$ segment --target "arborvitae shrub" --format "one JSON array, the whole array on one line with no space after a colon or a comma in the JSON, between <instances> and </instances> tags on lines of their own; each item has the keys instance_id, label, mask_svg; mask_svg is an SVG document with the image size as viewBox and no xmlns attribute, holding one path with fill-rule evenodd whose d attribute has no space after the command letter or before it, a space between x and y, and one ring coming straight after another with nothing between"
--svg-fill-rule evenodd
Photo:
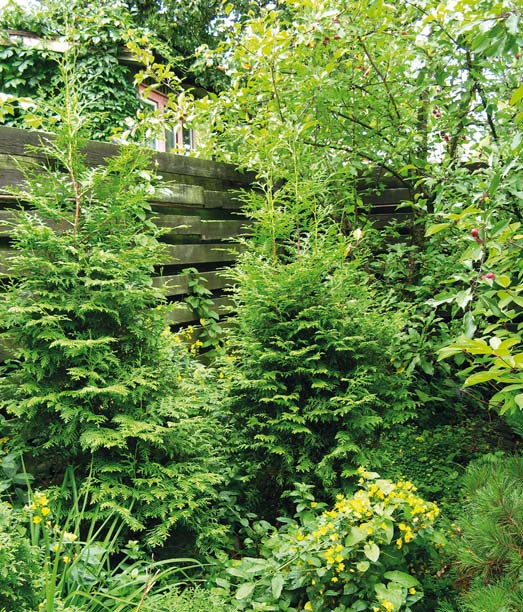
<instances>
[{"instance_id":1,"label":"arborvitae shrub","mask_svg":"<svg viewBox=\"0 0 523 612\"><path fill-rule=\"evenodd\" d=\"M62 131L39 147L49 164L26 173L26 183L15 192L24 206L17 216L11 239L17 255L10 260L12 277L17 280L1 297L2 324L16 356L3 370L0 385L1 406L11 417L12 442L27 454L30 471L49 482L60 481L64 466L71 463L81 477L93 463L94 501L121 513L133 528L153 527L151 543L162 541L173 526L181 522L202 533L212 522L212 514L206 515L222 470L215 445L220 432L211 409L202 419L204 399L179 388L197 367L165 328L164 298L151 279L162 249L147 200L154 188L148 151L134 147L123 147L103 165L92 169L85 164L74 105L67 111Z\"/></svg>"},{"instance_id":2,"label":"arborvitae shrub","mask_svg":"<svg viewBox=\"0 0 523 612\"><path fill-rule=\"evenodd\" d=\"M240 466L240 472L255 499L263 499L263 511L269 513L283 491L291 489L294 482L299 481L317 485L319 494L337 489L358 466L366 463L382 430L405 421L413 415L414 403L408 394L408 375L397 372L391 363L395 334L403 323L397 314L383 311L375 304L374 291L368 278L356 264L347 262L336 247L302 251L291 263L282 263L251 252L243 256L234 274L237 315L232 330L230 362L233 366L230 394L227 399L232 427L231 449Z\"/></svg>"}]
</instances>

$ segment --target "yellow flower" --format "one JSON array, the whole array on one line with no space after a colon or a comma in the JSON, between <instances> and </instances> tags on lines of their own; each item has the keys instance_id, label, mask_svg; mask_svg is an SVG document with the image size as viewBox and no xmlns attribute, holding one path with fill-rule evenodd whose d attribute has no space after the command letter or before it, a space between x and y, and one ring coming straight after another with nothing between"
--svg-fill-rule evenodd
<instances>
[{"instance_id":1,"label":"yellow flower","mask_svg":"<svg viewBox=\"0 0 523 612\"><path fill-rule=\"evenodd\" d=\"M71 543L75 541L77 539L77 535L73 533L68 532L64 532L63 535L63 541L67 543Z\"/></svg>"},{"instance_id":2,"label":"yellow flower","mask_svg":"<svg viewBox=\"0 0 523 612\"><path fill-rule=\"evenodd\" d=\"M304 610L311 611L313 610L312 605L310 601L307 601L304 606Z\"/></svg>"},{"instance_id":3,"label":"yellow flower","mask_svg":"<svg viewBox=\"0 0 523 612\"><path fill-rule=\"evenodd\" d=\"M40 516L34 516L33 518L33 522L34 524L38 524L41 523L42 519Z\"/></svg>"},{"instance_id":4,"label":"yellow flower","mask_svg":"<svg viewBox=\"0 0 523 612\"><path fill-rule=\"evenodd\" d=\"M38 492L35 496L35 500L38 505L43 506L47 506L49 502L48 503L48 499L45 494L38 494Z\"/></svg>"},{"instance_id":5,"label":"yellow flower","mask_svg":"<svg viewBox=\"0 0 523 612\"><path fill-rule=\"evenodd\" d=\"M50 512L50 509L46 506L41 509L41 513L43 516L47 516Z\"/></svg>"},{"instance_id":6,"label":"yellow flower","mask_svg":"<svg viewBox=\"0 0 523 612\"><path fill-rule=\"evenodd\" d=\"M393 603L387 600L383 600L381 603L381 604L386 611L389 612L393 611L395 607Z\"/></svg>"},{"instance_id":7,"label":"yellow flower","mask_svg":"<svg viewBox=\"0 0 523 612\"><path fill-rule=\"evenodd\" d=\"M319 502L314 501L313 502L312 501L310 505L311 507L312 508L313 508L317 507L318 503Z\"/></svg>"},{"instance_id":8,"label":"yellow flower","mask_svg":"<svg viewBox=\"0 0 523 612\"><path fill-rule=\"evenodd\" d=\"M331 580L331 582L335 583L338 582L338 579L335 575Z\"/></svg>"},{"instance_id":9,"label":"yellow flower","mask_svg":"<svg viewBox=\"0 0 523 612\"><path fill-rule=\"evenodd\" d=\"M71 559L70 558L69 556L65 555L62 558L62 559L65 564L69 563Z\"/></svg>"},{"instance_id":10,"label":"yellow flower","mask_svg":"<svg viewBox=\"0 0 523 612\"><path fill-rule=\"evenodd\" d=\"M409 588L408 593L412 595L416 594L417 591L416 590L414 587L410 587L412 588Z\"/></svg>"}]
</instances>

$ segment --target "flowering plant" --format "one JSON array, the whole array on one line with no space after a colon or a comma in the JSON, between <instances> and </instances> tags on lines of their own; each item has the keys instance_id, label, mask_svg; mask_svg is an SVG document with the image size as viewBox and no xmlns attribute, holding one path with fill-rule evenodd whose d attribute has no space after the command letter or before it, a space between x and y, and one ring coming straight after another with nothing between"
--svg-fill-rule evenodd
<instances>
[{"instance_id":1,"label":"flowering plant","mask_svg":"<svg viewBox=\"0 0 523 612\"><path fill-rule=\"evenodd\" d=\"M425 568L421 560L429 548L442 543L442 537L434 528L434 522L440 512L436 505L425 501L416 494L416 487L409 481L392 482L360 468L359 490L351 496L338 495L334 506L329 509L313 500L312 495L308 492L307 508L301 502L297 521L288 521L285 527L273 533L264 544L261 559L247 558L231 563L228 573L241 579L235 594L241 610L307 610L311 612L356 612L366 610L377 612L410 611L412 606L423 597L422 576Z\"/></svg>"}]
</instances>

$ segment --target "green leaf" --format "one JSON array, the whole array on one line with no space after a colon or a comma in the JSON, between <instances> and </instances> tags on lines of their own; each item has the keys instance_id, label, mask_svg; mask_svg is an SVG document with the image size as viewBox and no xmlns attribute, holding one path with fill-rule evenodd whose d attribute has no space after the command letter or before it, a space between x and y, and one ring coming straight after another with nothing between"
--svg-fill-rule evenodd
<instances>
[{"instance_id":1,"label":"green leaf","mask_svg":"<svg viewBox=\"0 0 523 612\"><path fill-rule=\"evenodd\" d=\"M473 374L466 379L462 387L468 387L495 379L496 379L500 372L484 371L485 372L480 372Z\"/></svg>"},{"instance_id":2,"label":"green leaf","mask_svg":"<svg viewBox=\"0 0 523 612\"><path fill-rule=\"evenodd\" d=\"M419 584L418 580L412 576L404 572L398 571L389 571L384 574L384 578L385 578L401 585L407 588L415 587Z\"/></svg>"},{"instance_id":3,"label":"green leaf","mask_svg":"<svg viewBox=\"0 0 523 612\"><path fill-rule=\"evenodd\" d=\"M271 583L271 587L272 595L274 599L279 599L283 588L284 583L284 579L282 574L277 574L273 576Z\"/></svg>"},{"instance_id":4,"label":"green leaf","mask_svg":"<svg viewBox=\"0 0 523 612\"><path fill-rule=\"evenodd\" d=\"M514 400L516 404L519 408L523 410L523 393L520 393L514 397Z\"/></svg>"},{"instance_id":5,"label":"green leaf","mask_svg":"<svg viewBox=\"0 0 523 612\"><path fill-rule=\"evenodd\" d=\"M367 535L365 530L356 527L352 527L350 531L345 540L345 544L347 547L351 547L360 542L366 539Z\"/></svg>"},{"instance_id":6,"label":"green leaf","mask_svg":"<svg viewBox=\"0 0 523 612\"><path fill-rule=\"evenodd\" d=\"M453 224L446 222L448 223L441 223L432 225L428 227L425 233L425 237L428 237L437 233L451 226Z\"/></svg>"},{"instance_id":7,"label":"green leaf","mask_svg":"<svg viewBox=\"0 0 523 612\"><path fill-rule=\"evenodd\" d=\"M471 287L467 289L460 292L456 295L456 302L460 308L465 309L469 302L473 299Z\"/></svg>"},{"instance_id":8,"label":"green leaf","mask_svg":"<svg viewBox=\"0 0 523 612\"><path fill-rule=\"evenodd\" d=\"M369 569L370 565L369 561L361 561L356 564L356 566L357 570L363 573L367 571Z\"/></svg>"},{"instance_id":9,"label":"green leaf","mask_svg":"<svg viewBox=\"0 0 523 612\"><path fill-rule=\"evenodd\" d=\"M506 275L500 275L496 278L496 282L505 288L509 287L511 283L511 279L510 276Z\"/></svg>"},{"instance_id":10,"label":"green leaf","mask_svg":"<svg viewBox=\"0 0 523 612\"><path fill-rule=\"evenodd\" d=\"M380 548L374 543L370 544L366 544L363 551L365 555L370 561L375 562L377 561L380 555Z\"/></svg>"},{"instance_id":11,"label":"green leaf","mask_svg":"<svg viewBox=\"0 0 523 612\"><path fill-rule=\"evenodd\" d=\"M523 84L522 84L514 91L510 100L510 105L514 105L518 103L523 97Z\"/></svg>"},{"instance_id":12,"label":"green leaf","mask_svg":"<svg viewBox=\"0 0 523 612\"><path fill-rule=\"evenodd\" d=\"M385 527L385 534L383 538L386 544L390 544L393 538L394 532L394 522L389 519L383 519L382 523Z\"/></svg>"},{"instance_id":13,"label":"green leaf","mask_svg":"<svg viewBox=\"0 0 523 612\"><path fill-rule=\"evenodd\" d=\"M472 311L467 311L463 317L464 331L464 335L468 338L473 338L475 332L477 328Z\"/></svg>"},{"instance_id":14,"label":"green leaf","mask_svg":"<svg viewBox=\"0 0 523 612\"><path fill-rule=\"evenodd\" d=\"M460 354L462 353L464 349L460 347L458 347L451 345L453 346L443 347L444 348L438 350L438 361L440 361L454 355Z\"/></svg>"},{"instance_id":15,"label":"green leaf","mask_svg":"<svg viewBox=\"0 0 523 612\"><path fill-rule=\"evenodd\" d=\"M240 600L248 598L253 592L255 587L255 583L243 583L238 589L235 596L237 600Z\"/></svg>"}]
</instances>

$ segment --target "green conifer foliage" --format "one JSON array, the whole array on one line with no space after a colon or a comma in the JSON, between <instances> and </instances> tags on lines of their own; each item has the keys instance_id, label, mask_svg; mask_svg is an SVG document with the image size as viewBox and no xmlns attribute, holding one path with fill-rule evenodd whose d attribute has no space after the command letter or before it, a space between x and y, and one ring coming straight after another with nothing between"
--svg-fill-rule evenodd
<instances>
[{"instance_id":1,"label":"green conifer foliage","mask_svg":"<svg viewBox=\"0 0 523 612\"><path fill-rule=\"evenodd\" d=\"M337 248L303 250L289 264L269 259L252 252L244 255L235 273L238 283L236 293L238 315L233 331L231 362L235 365L229 403L233 428L233 444L243 468L243 474L265 502L275 500L297 480L317 485L320 491L334 491L361 464L366 463L381 429L405 421L413 415L415 406L408 392L409 375L395 372L391 362L395 332L403 325L399 316L381 311L373 303L373 293L365 274L355 263L347 262Z\"/></svg>"},{"instance_id":2,"label":"green conifer foliage","mask_svg":"<svg viewBox=\"0 0 523 612\"><path fill-rule=\"evenodd\" d=\"M199 400L177 390L195 366L184 348L177 346L165 324L164 297L152 284L152 272L162 250L147 200L153 189L154 178L149 170L149 152L135 147L123 147L101 167L88 168L82 153L81 120L71 92L61 131L38 147L48 160L46 167L36 167L26 173L26 184L15 192L23 204L12 232L16 254L10 262L15 283L2 294L0 304L4 334L16 349L15 358L3 369L0 385L0 407L10 415L13 441L31 458L29 468L34 474L58 482L67 463L74 465L80 476L94 464L93 501L122 514L133 528L153 527L150 543L159 543L179 521L187 521L196 532L213 519L204 515L220 477L219 457L214 447L218 432L212 415L202 419Z\"/></svg>"},{"instance_id":3,"label":"green conifer foliage","mask_svg":"<svg viewBox=\"0 0 523 612\"><path fill-rule=\"evenodd\" d=\"M459 523L459 538L452 544L456 559L455 566L460 575L458 584L465 588L462 598L465 610L472 612L510 612L523 609L523 589L521 579L523 568L523 457L512 457L499 459L470 467L464 477L464 487L467 498L464 514Z\"/></svg>"}]
</instances>

